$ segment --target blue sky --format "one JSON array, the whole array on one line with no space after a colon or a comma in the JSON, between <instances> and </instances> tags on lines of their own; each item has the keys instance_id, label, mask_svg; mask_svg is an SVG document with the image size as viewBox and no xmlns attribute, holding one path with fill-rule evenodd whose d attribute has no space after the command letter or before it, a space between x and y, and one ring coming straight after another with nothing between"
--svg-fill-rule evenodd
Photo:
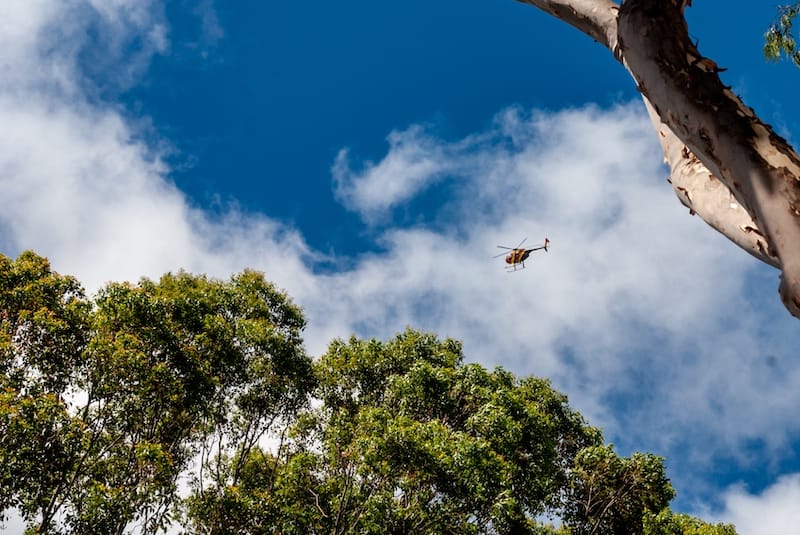
<instances>
[{"instance_id":1,"label":"blue sky","mask_svg":"<svg viewBox=\"0 0 800 535\"><path fill-rule=\"evenodd\" d=\"M126 104L153 118L180 150L174 162L192 165L173 177L197 202L206 204L220 194L234 196L242 207L296 222L313 247L355 253L372 243L358 223L331 195L330 166L339 150L347 146L358 159L379 160L385 151L387 133L418 123L430 124L445 139L459 138L484 127L499 110L511 104L552 108L589 102L611 103L634 95L625 75L602 50L580 35L569 36L561 25L516 2L408 2L390 7L363 0L340 5L317 2L308 6L290 3L239 2L215 7L212 32L203 34L204 17L186 18L186 3L176 2L167 12L180 20L173 37L189 41L180 53L156 57L146 84L125 95ZM563 69L561 58L544 56L532 63L536 48L551 47L566 36L572 37L577 47L591 55L592 61L579 69ZM543 78L542 68L556 76L550 89L541 92L534 88ZM585 89L587 79L597 86L597 94ZM265 194L252 195L259 184L263 184ZM328 225L305 224L327 218ZM604 74L613 68L615 77Z\"/></svg>"},{"instance_id":2,"label":"blue sky","mask_svg":"<svg viewBox=\"0 0 800 535\"><path fill-rule=\"evenodd\" d=\"M29 248L49 257L57 270L78 276L91 292L110 280L132 280L182 268L224 277L248 267L259 269L291 294L310 320L305 339L310 353L318 355L332 338L351 335L389 337L408 325L463 340L468 360L550 378L622 453L649 451L666 456L679 510L736 523L741 534L786 533L800 520L800 421L800 366L795 355L800 325L783 309L777 295L777 272L752 260L685 211L669 188L656 139L630 77L603 48L567 26L513 0L303 3L133 0L5 0L0 7L0 147L0 252L13 256ZM689 11L690 30L702 52L727 69L722 78L784 136L794 140L800 112L794 89L800 72L789 64L766 64L759 49L778 2L730 3L725 11L700 0ZM505 274L495 245L514 245L525 236L532 245L549 235L553 250L534 258L523 273Z\"/></svg>"}]
</instances>

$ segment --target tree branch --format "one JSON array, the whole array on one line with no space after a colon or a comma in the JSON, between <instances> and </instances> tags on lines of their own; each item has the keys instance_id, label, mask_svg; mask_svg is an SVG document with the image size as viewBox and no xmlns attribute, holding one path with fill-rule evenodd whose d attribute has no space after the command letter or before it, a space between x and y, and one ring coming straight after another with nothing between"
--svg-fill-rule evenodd
<instances>
[{"instance_id":1,"label":"tree branch","mask_svg":"<svg viewBox=\"0 0 800 535\"><path fill-rule=\"evenodd\" d=\"M529 4L569 24L600 43L613 52L617 49L617 13L620 5L610 0L516 0L522 3Z\"/></svg>"},{"instance_id":2,"label":"tree branch","mask_svg":"<svg viewBox=\"0 0 800 535\"><path fill-rule=\"evenodd\" d=\"M620 8L618 28L620 50L641 91L648 99L661 119L716 178L723 182L741 205L747 209L769 246L765 250L782 269L780 292L785 305L792 314L800 319L800 156L718 79L718 65L700 54L689 37L681 0L627 0Z\"/></svg>"},{"instance_id":3,"label":"tree branch","mask_svg":"<svg viewBox=\"0 0 800 535\"><path fill-rule=\"evenodd\" d=\"M644 100L670 168L670 182L681 202L711 226L759 260L782 270L780 292L784 304L793 315L800 318L800 159L795 151L719 80L718 73L721 69L712 61L702 56L690 39L683 13L687 0L626 0L621 6L608 0L517 0L534 6L572 26L606 46L633 76Z\"/></svg>"}]
</instances>

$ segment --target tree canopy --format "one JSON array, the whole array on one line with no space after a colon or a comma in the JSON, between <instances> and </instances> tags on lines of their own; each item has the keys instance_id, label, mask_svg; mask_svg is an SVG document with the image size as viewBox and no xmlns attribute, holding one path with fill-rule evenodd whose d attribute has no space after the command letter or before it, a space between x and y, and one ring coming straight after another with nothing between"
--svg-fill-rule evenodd
<instances>
[{"instance_id":1,"label":"tree canopy","mask_svg":"<svg viewBox=\"0 0 800 535\"><path fill-rule=\"evenodd\" d=\"M544 378L519 378L500 368L490 371L480 365L464 363L460 343L409 329L388 342L355 339L334 341L315 365L317 406L299 415L294 426L272 452L253 448L243 462L241 458L218 458L209 473L222 475L194 492L187 502L191 533L334 533L523 534L566 533L735 534L733 526L708 524L685 515L674 515L667 506L675 494L666 475L662 457L638 453L621 458L610 445L603 444L601 432L588 424ZM563 521L559 529L541 520L549 517ZM234 466L246 466L234 476Z\"/></svg>"},{"instance_id":2,"label":"tree canopy","mask_svg":"<svg viewBox=\"0 0 800 535\"><path fill-rule=\"evenodd\" d=\"M14 260L0 255L0 512L19 511L32 533L158 533L182 524L186 533L284 534L331 533L685 533L732 534L734 528L671 513L668 506L674 495L661 458L649 453L620 457L547 380L531 376L519 378L500 367L491 371L476 363L465 363L459 342L408 329L391 340L333 340L327 352L314 362L302 350L303 313L260 274L249 270L223 281L182 273L131 283L110 283L89 299L74 278L53 273L46 259L27 251Z\"/></svg>"},{"instance_id":3,"label":"tree canopy","mask_svg":"<svg viewBox=\"0 0 800 535\"><path fill-rule=\"evenodd\" d=\"M245 271L225 283L183 273L163 276L157 283L143 278L137 285L110 283L93 299L88 299L75 279L52 272L47 260L28 251L14 261L0 255L0 512L16 508L36 533L122 533L135 523L144 532L155 532L168 524L177 496L177 480L212 434L223 434L241 448L278 418L293 414L305 401L313 378L310 359L303 353L299 335L304 323L300 311L258 273Z\"/></svg>"}]
</instances>

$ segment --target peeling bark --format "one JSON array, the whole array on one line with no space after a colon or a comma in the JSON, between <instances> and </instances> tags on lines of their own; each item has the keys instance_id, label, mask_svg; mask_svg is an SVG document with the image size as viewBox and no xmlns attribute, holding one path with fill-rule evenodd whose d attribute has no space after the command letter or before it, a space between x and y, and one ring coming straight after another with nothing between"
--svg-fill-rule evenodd
<instances>
[{"instance_id":1,"label":"peeling bark","mask_svg":"<svg viewBox=\"0 0 800 535\"><path fill-rule=\"evenodd\" d=\"M781 268L774 253L770 251L769 242L753 220L749 213L721 180L714 176L660 118L645 97L645 104L657 133L665 158L665 162L671 168L669 181L678 198L689 210L690 214L697 215L713 228L727 237L737 245L758 259L777 268Z\"/></svg>"},{"instance_id":2,"label":"peeling bark","mask_svg":"<svg viewBox=\"0 0 800 535\"><path fill-rule=\"evenodd\" d=\"M530 4L578 29L607 47L632 75L644 99L670 169L670 182L681 202L710 225L756 258L781 270L780 295L787 309L800 319L800 156L779 136L721 82L717 72L723 70L714 61L701 55L690 39L683 11L691 2L687 0L627 0L620 5L608 0L517 0Z\"/></svg>"}]
</instances>

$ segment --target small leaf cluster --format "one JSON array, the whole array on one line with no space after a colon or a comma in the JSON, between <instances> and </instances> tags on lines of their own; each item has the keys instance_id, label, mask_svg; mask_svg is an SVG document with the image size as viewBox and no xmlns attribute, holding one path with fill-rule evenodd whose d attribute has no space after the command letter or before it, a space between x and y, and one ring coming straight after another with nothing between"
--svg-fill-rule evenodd
<instances>
[{"instance_id":1,"label":"small leaf cluster","mask_svg":"<svg viewBox=\"0 0 800 535\"><path fill-rule=\"evenodd\" d=\"M800 4L788 6L778 6L779 14L778 19L769 28L765 35L765 43L763 49L765 57L770 60L779 60L783 54L788 58L796 65L800 68L800 52L797 48L795 38L793 34L793 24L794 20L800 11Z\"/></svg>"},{"instance_id":2,"label":"small leaf cluster","mask_svg":"<svg viewBox=\"0 0 800 535\"><path fill-rule=\"evenodd\" d=\"M647 514L644 520L643 535L736 535L736 531L733 525L720 523L714 524L710 524L691 516L684 514L678 514L674 513L668 509L666 509L657 514Z\"/></svg>"}]
</instances>

